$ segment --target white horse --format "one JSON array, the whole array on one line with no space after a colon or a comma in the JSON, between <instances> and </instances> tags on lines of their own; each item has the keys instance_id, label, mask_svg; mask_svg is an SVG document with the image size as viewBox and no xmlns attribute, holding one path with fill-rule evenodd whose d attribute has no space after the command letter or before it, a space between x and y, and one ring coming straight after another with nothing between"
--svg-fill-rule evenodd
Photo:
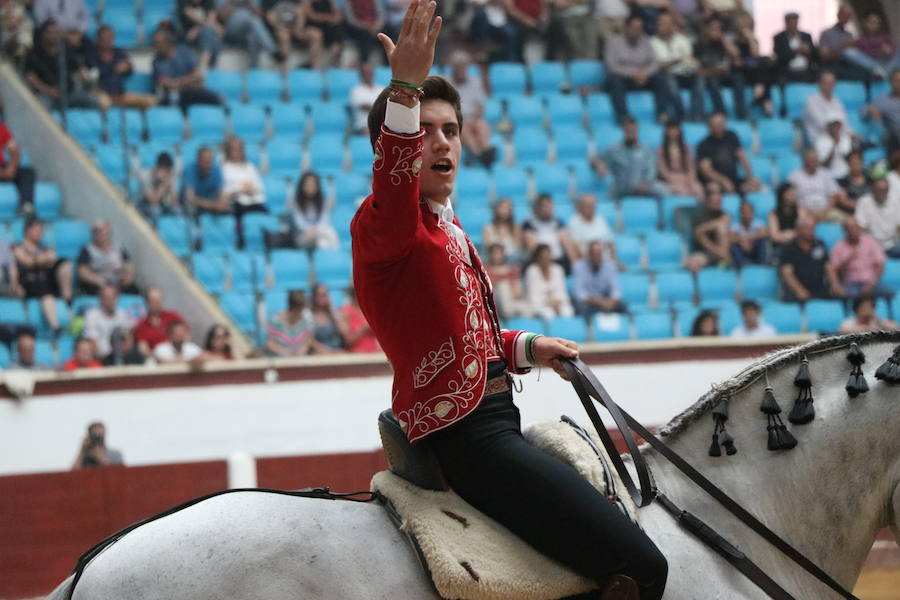
<instances>
[{"instance_id":1,"label":"white horse","mask_svg":"<svg viewBox=\"0 0 900 600\"><path fill-rule=\"evenodd\" d=\"M874 372L900 341L900 334L878 333L826 339L772 354L712 391L672 421L663 431L667 444L846 588L852 589L878 530L890 525L900 541L900 388L874 379ZM306 500L267 494L239 492L216 497L135 529L90 561L74 591L74 600L378 599L393 600L437 598L412 549L379 505L336 501ZM683 531L664 510L655 504L640 511L640 523L669 559L670 569L666 600L761 599L768 597L707 547ZM838 596L748 530L652 450L642 448L660 490L681 507L699 516L737 545L796 599L821 600ZM766 417L758 410L768 380L787 416L796 393L793 380L803 356L808 357L817 414L812 424L790 427L800 444L791 451L767 451ZM740 451L733 456L709 457L708 452L713 426L711 410L724 397L730 397L729 429ZM857 341L868 359L863 368L871 391L851 400L844 389L851 368L845 357L850 341ZM65 599L72 577L50 594L51 600Z\"/></svg>"}]
</instances>

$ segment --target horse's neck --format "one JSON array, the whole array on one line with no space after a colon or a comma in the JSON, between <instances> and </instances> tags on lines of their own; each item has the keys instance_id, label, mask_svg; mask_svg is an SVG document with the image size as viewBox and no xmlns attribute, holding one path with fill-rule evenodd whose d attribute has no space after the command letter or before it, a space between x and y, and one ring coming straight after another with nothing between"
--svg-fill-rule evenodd
<instances>
[{"instance_id":1,"label":"horse's neck","mask_svg":"<svg viewBox=\"0 0 900 600\"><path fill-rule=\"evenodd\" d=\"M890 353L891 345L882 343L864 347L869 362L863 366L871 391L855 400L849 399L844 389L850 368L844 357L847 349L809 358L817 418L805 426L787 425L800 442L794 450L774 452L767 451L766 417L758 409L766 385L763 378L732 397L727 428L734 437L739 451L736 456L708 457L714 424L709 414L666 440L673 448L763 522L845 586L853 585L878 530L888 524L900 497L900 439L900 389L875 381L873 372ZM705 519L743 548L778 555L652 450L647 452L659 489L683 507ZM797 391L792 382L798 366L794 363L778 372L770 372L769 379L781 406L785 423Z\"/></svg>"}]
</instances>

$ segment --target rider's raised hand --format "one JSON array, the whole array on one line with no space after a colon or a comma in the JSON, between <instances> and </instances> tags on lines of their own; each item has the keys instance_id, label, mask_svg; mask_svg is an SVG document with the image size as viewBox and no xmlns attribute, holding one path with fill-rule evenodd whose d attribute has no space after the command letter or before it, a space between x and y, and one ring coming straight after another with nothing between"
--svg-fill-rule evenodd
<instances>
[{"instance_id":1,"label":"rider's raised hand","mask_svg":"<svg viewBox=\"0 0 900 600\"><path fill-rule=\"evenodd\" d=\"M377 37L385 49L392 72L393 79L419 86L429 74L433 63L436 42L443 21L440 16L435 18L436 2L432 0L412 0L404 18L396 44L385 33L379 33Z\"/></svg>"}]
</instances>

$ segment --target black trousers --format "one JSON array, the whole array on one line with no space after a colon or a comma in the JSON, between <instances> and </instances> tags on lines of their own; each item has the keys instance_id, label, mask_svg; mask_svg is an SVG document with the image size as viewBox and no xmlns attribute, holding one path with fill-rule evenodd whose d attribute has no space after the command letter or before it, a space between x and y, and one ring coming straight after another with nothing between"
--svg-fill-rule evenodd
<instances>
[{"instance_id":1,"label":"black trousers","mask_svg":"<svg viewBox=\"0 0 900 600\"><path fill-rule=\"evenodd\" d=\"M19 207L33 203L35 184L35 173L32 167L19 165L14 176L11 180L17 188L19 203Z\"/></svg>"},{"instance_id":2,"label":"black trousers","mask_svg":"<svg viewBox=\"0 0 900 600\"><path fill-rule=\"evenodd\" d=\"M450 427L430 434L426 440L434 449L449 484L466 501L506 527L539 551L602 585L611 575L624 574L639 582L642 600L658 600L662 598L667 578L667 561L647 535L570 466L544 453L525 441L521 432L519 411L513 403L511 391L485 398L475 411Z\"/></svg>"}]
</instances>

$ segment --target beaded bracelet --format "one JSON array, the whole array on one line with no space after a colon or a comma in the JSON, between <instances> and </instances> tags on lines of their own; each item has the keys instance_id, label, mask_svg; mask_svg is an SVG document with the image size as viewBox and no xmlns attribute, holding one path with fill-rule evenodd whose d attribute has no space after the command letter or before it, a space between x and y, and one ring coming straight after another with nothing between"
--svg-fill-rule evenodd
<instances>
[{"instance_id":1,"label":"beaded bracelet","mask_svg":"<svg viewBox=\"0 0 900 600\"><path fill-rule=\"evenodd\" d=\"M389 91L388 97L393 100L399 97L409 98L419 100L424 93L421 89L398 87L391 85Z\"/></svg>"},{"instance_id":2,"label":"beaded bracelet","mask_svg":"<svg viewBox=\"0 0 900 600\"><path fill-rule=\"evenodd\" d=\"M399 80L391 79L389 86L394 87L405 88L422 92L423 88L420 86L412 84Z\"/></svg>"}]
</instances>

